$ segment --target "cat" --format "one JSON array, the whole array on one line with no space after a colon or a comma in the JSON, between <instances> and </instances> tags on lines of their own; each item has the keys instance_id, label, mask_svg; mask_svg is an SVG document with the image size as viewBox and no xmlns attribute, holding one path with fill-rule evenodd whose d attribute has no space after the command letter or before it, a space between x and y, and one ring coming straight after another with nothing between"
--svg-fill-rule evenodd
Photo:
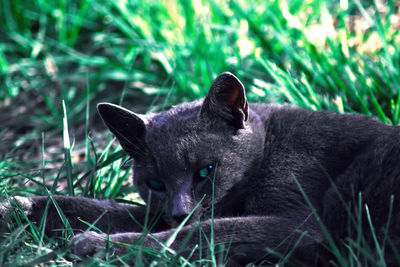
<instances>
[{"instance_id":1,"label":"cat","mask_svg":"<svg viewBox=\"0 0 400 267\"><path fill-rule=\"evenodd\" d=\"M105 124L116 137L127 154L134 159L134 185L147 206L122 205L110 200L98 200L80 197L54 196L54 200L68 219L70 225L76 234L71 241L73 254L83 257L92 256L106 246L106 239L112 240L112 252L121 256L129 249L121 244L134 244L141 239L144 246L158 250L162 248L158 241L166 242L182 224L170 248L184 257L191 255L192 260L198 259L201 248L204 254L212 233L214 242L222 252L216 255L219 261L229 265L243 265L248 263L273 264L282 261L282 254L293 264L317 265L332 262L341 263L337 255L350 255L351 240L356 240L361 229L366 244L374 250L376 241L385 252L384 257L388 265L396 263L396 254L400 245L400 131L398 127L386 125L370 117L352 114L340 114L275 104L248 103L243 85L236 76L226 71L215 78L205 99L178 105L158 114L139 115L117 105L106 103L98 103L98 111ZM49 197L15 197L0 206L0 217L3 224L10 222L15 203L23 210L31 221L40 222L48 202L45 232L50 236L57 236L65 226ZM82 233L89 226L81 221L95 224L103 233L92 230ZM152 233L143 236L143 231ZM380 257L372 253L372 258ZM228 257L219 256L228 253Z\"/></svg>"}]
</instances>

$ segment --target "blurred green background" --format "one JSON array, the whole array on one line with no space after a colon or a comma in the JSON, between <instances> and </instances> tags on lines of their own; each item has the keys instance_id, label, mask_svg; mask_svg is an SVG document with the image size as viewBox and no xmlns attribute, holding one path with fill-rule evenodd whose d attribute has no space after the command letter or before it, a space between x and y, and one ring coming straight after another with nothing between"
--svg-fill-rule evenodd
<instances>
[{"instance_id":1,"label":"blurred green background","mask_svg":"<svg viewBox=\"0 0 400 267\"><path fill-rule=\"evenodd\" d=\"M386 123L398 125L400 117L400 80L399 61L400 25L399 2L392 0L346 0L334 1L312 0L200 1L70 0L49 1L41 0L0 0L0 187L2 195L25 194L80 194L102 198L110 197L138 200L129 182L131 170L126 157L101 122L96 110L97 102L112 102L141 113L162 111L175 104L203 97L214 78L221 72L230 71L237 75L246 87L248 99L255 102L285 103L317 110L358 113L375 116Z\"/></svg>"}]
</instances>

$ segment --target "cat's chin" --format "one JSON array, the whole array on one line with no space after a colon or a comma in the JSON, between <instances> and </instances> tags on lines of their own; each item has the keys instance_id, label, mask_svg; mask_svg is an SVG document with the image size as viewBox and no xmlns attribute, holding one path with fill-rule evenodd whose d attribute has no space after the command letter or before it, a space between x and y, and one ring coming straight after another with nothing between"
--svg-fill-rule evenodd
<instances>
[{"instance_id":1,"label":"cat's chin","mask_svg":"<svg viewBox=\"0 0 400 267\"><path fill-rule=\"evenodd\" d=\"M170 227L174 228L180 225L179 224L179 223L171 217L167 215L164 215L162 218L164 222L170 226Z\"/></svg>"},{"instance_id":2,"label":"cat's chin","mask_svg":"<svg viewBox=\"0 0 400 267\"><path fill-rule=\"evenodd\" d=\"M172 228L176 228L184 221L182 220L183 221L178 221L168 216L166 216L163 218L166 223ZM191 220L190 219L184 224L189 224Z\"/></svg>"},{"instance_id":3,"label":"cat's chin","mask_svg":"<svg viewBox=\"0 0 400 267\"><path fill-rule=\"evenodd\" d=\"M202 217L199 212L194 212L188 219L184 216L179 220L175 220L173 217L165 215L163 218L164 221L172 228L176 228L179 226L186 220L185 224L183 225L187 225L193 223L197 220L197 221L201 220L198 218Z\"/></svg>"}]
</instances>

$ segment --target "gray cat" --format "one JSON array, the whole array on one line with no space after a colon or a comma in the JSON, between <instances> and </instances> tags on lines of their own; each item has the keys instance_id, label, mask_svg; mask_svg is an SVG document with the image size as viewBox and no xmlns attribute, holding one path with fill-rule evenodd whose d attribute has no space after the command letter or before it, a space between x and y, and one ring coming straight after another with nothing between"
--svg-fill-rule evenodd
<instances>
[{"instance_id":1,"label":"gray cat","mask_svg":"<svg viewBox=\"0 0 400 267\"><path fill-rule=\"evenodd\" d=\"M147 201L147 207L122 205L109 200L97 200L79 197L55 197L56 202L68 219L76 234L72 241L74 253L83 257L93 255L105 246L107 237L112 240L114 253L121 255L128 249L120 243L134 244L142 238L145 246L155 249L162 248L156 240L166 242L180 224L185 222L170 247L184 257L192 254L191 259L197 260L202 249L204 255L212 232L214 241L223 252L216 255L218 260L230 265L250 263L271 264L278 262L283 254L293 264L319 265L332 261L342 265L339 255L346 259L357 241L372 249L357 257L368 259L381 257L375 252L378 243L388 265L396 263L400 244L400 130L365 116L355 115L341 115L271 104L248 104L242 83L231 73L223 73L215 79L204 99L176 106L166 112L143 116L112 104L102 103L98 105L98 110L106 125L117 138L124 149L134 160L134 184L142 198ZM46 205L49 201L47 197L16 198L12 202L18 202L32 221L40 222ZM49 235L59 235L59 229L66 228L50 200L45 231ZM8 220L12 207L5 201L0 209L4 222ZM91 231L81 234L88 226L80 221L96 222L95 226L106 234ZM144 224L151 234L142 235Z\"/></svg>"}]
</instances>

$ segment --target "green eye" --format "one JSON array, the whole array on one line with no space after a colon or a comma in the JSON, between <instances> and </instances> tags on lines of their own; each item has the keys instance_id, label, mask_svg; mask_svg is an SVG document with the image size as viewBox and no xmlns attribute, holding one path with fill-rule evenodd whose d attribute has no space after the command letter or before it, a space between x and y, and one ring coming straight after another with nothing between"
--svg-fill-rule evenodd
<instances>
[{"instance_id":1,"label":"green eye","mask_svg":"<svg viewBox=\"0 0 400 267\"><path fill-rule=\"evenodd\" d=\"M212 164L208 165L207 167L203 168L198 171L198 176L201 178L207 178L211 176L212 172L212 171L214 167Z\"/></svg>"},{"instance_id":2,"label":"green eye","mask_svg":"<svg viewBox=\"0 0 400 267\"><path fill-rule=\"evenodd\" d=\"M156 191L165 191L166 189L164 182L163 182L159 180L152 179L147 182L147 186L152 189Z\"/></svg>"}]
</instances>

